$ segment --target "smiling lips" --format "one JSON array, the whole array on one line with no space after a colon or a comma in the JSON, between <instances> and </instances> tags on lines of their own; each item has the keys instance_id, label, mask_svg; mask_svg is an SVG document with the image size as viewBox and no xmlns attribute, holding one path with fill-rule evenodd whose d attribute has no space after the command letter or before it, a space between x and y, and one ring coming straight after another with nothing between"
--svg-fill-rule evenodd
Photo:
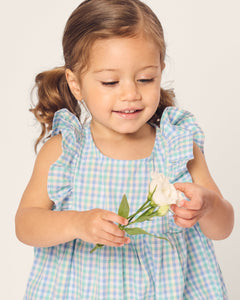
<instances>
[{"instance_id":1,"label":"smiling lips","mask_svg":"<svg viewBox=\"0 0 240 300\"><path fill-rule=\"evenodd\" d=\"M120 111L115 110L112 112L118 113L131 114L137 112L139 112L143 109L126 109L122 110L118 110Z\"/></svg>"},{"instance_id":2,"label":"smiling lips","mask_svg":"<svg viewBox=\"0 0 240 300\"><path fill-rule=\"evenodd\" d=\"M125 110L120 110L118 111L114 110L113 112L120 116L121 117L127 119L132 119L136 117L142 110L143 109L123 109Z\"/></svg>"},{"instance_id":3,"label":"smiling lips","mask_svg":"<svg viewBox=\"0 0 240 300\"><path fill-rule=\"evenodd\" d=\"M127 113L133 113L137 110L124 110L126 111L121 111L121 112L129 114Z\"/></svg>"}]
</instances>

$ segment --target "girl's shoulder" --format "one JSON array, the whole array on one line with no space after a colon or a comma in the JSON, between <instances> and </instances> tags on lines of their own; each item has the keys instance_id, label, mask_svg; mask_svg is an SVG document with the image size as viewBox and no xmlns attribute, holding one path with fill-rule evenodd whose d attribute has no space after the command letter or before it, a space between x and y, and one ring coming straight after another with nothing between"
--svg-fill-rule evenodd
<instances>
[{"instance_id":1,"label":"girl's shoulder","mask_svg":"<svg viewBox=\"0 0 240 300\"><path fill-rule=\"evenodd\" d=\"M187 110L173 106L169 106L168 108L167 106L163 112L161 119L161 126L169 125L172 126L183 127L183 128L187 127L189 128L193 126L199 126L197 123L196 117L190 112Z\"/></svg>"},{"instance_id":2,"label":"girl's shoulder","mask_svg":"<svg viewBox=\"0 0 240 300\"><path fill-rule=\"evenodd\" d=\"M39 165L44 165L47 167L48 167L58 160L62 153L62 138L61 134L59 134L54 136L53 136L46 141L41 148L37 156L36 160L36 164Z\"/></svg>"},{"instance_id":3,"label":"girl's shoulder","mask_svg":"<svg viewBox=\"0 0 240 300\"><path fill-rule=\"evenodd\" d=\"M204 134L202 129L199 125L197 121L195 116L190 112L186 110L176 107L167 107L163 112L161 119L160 126L160 131L163 136L173 144L175 140L177 144L181 141L183 143L188 143L193 140L199 147L203 152L204 140Z\"/></svg>"},{"instance_id":4,"label":"girl's shoulder","mask_svg":"<svg viewBox=\"0 0 240 300\"><path fill-rule=\"evenodd\" d=\"M36 165L43 165L47 168L49 168L55 164L67 165L71 162L72 163L80 146L81 134L82 127L77 117L68 110L66 109L61 109L55 113L53 121L51 137L44 143L39 152L36 159Z\"/></svg>"},{"instance_id":5,"label":"girl's shoulder","mask_svg":"<svg viewBox=\"0 0 240 300\"><path fill-rule=\"evenodd\" d=\"M66 108L65 108L58 110L55 114L53 119L52 132L52 136L54 136L60 133L63 135L72 133L76 136L80 135L82 131L82 126L78 118Z\"/></svg>"},{"instance_id":6,"label":"girl's shoulder","mask_svg":"<svg viewBox=\"0 0 240 300\"><path fill-rule=\"evenodd\" d=\"M185 176L187 173L187 163L194 158L193 148L195 143L200 149L204 153L204 134L201 128L198 124L194 115L188 111L175 107L167 107L164 111L161 118L160 127L158 130L160 139L163 138L166 151L165 151L169 166L169 172L168 176L172 181L179 180L181 176Z\"/></svg>"},{"instance_id":7,"label":"girl's shoulder","mask_svg":"<svg viewBox=\"0 0 240 300\"><path fill-rule=\"evenodd\" d=\"M62 149L65 154L65 157L69 157L74 155L79 151L81 143L81 140L83 136L83 127L79 119L75 115L65 108L57 111L54 116L52 128L52 135L51 133L52 138L58 135L61 135L61 143Z\"/></svg>"},{"instance_id":8,"label":"girl's shoulder","mask_svg":"<svg viewBox=\"0 0 240 300\"><path fill-rule=\"evenodd\" d=\"M60 210L66 203L61 200L70 196L73 186L73 181L76 164L79 156L83 134L83 128L76 116L66 109L61 109L55 113L53 121L52 132L52 136L44 145L41 150L46 153L55 152L52 157L51 163L49 163L48 181L47 186L48 194L50 198L54 203L55 209Z\"/></svg>"}]
</instances>

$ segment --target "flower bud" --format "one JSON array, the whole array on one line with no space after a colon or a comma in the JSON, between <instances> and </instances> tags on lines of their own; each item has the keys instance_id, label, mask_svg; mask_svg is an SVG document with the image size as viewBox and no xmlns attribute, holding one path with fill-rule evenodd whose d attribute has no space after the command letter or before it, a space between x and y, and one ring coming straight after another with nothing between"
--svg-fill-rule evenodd
<instances>
[{"instance_id":1,"label":"flower bud","mask_svg":"<svg viewBox=\"0 0 240 300\"><path fill-rule=\"evenodd\" d=\"M162 216L166 215L170 207L170 205L166 205L159 207L159 209L157 210L157 214L158 216Z\"/></svg>"},{"instance_id":2,"label":"flower bud","mask_svg":"<svg viewBox=\"0 0 240 300\"><path fill-rule=\"evenodd\" d=\"M150 205L154 208L156 208L158 205L152 200L150 203Z\"/></svg>"},{"instance_id":3,"label":"flower bud","mask_svg":"<svg viewBox=\"0 0 240 300\"><path fill-rule=\"evenodd\" d=\"M150 215L154 212L155 208L156 207L154 207L150 208L147 212L146 215Z\"/></svg>"}]
</instances>

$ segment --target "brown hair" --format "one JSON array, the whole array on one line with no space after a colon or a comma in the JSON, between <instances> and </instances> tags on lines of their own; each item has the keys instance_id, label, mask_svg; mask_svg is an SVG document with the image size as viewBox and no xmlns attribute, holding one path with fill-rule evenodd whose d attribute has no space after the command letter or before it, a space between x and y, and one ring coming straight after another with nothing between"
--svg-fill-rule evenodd
<instances>
[{"instance_id":1,"label":"brown hair","mask_svg":"<svg viewBox=\"0 0 240 300\"><path fill-rule=\"evenodd\" d=\"M91 47L97 39L104 39L116 37L133 37L141 33L145 33L147 37L152 38L159 47L160 53L161 65L163 70L166 49L163 31L160 21L148 6L139 0L86 0L79 5L72 13L66 24L62 41L65 66L41 73L36 76L35 80L38 93L38 102L31 110L41 125L42 131L35 145L35 151L39 142L47 135L51 132L54 113L61 108L66 108L78 117L80 117L81 110L78 102L71 92L68 86L65 75L65 70L69 69L75 73L80 75L87 69ZM161 95L158 109L150 121L158 125L163 111L166 107L174 105L174 94L173 90L165 90L161 88Z\"/></svg>"}]
</instances>

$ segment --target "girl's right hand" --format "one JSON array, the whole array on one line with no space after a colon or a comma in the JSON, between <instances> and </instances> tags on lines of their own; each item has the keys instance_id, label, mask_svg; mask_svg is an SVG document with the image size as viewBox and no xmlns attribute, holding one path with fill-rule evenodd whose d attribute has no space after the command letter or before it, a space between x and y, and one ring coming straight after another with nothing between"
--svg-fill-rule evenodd
<instances>
[{"instance_id":1,"label":"girl's right hand","mask_svg":"<svg viewBox=\"0 0 240 300\"><path fill-rule=\"evenodd\" d=\"M125 232L120 229L116 223L123 225L127 225L128 220L120 216L113 212L101 209L92 209L92 210L76 213L76 218L74 218L74 229L76 233L76 237L88 242L96 244L101 244L109 246L122 246L126 244L130 243L130 238L125 237Z\"/></svg>"},{"instance_id":2,"label":"girl's right hand","mask_svg":"<svg viewBox=\"0 0 240 300\"><path fill-rule=\"evenodd\" d=\"M47 183L49 168L58 158L62 152L62 140L61 135L56 135L48 140L41 149L37 157L32 175L23 195L15 218L16 230L16 234L19 240L26 244L36 247L49 247L68 242L76 238L93 243L98 243L113 246L120 246L130 242L129 238L124 237L125 232L120 229L117 224L128 224L126 219L112 212L100 209L95 209L87 211L52 211L53 203L49 197L47 189Z\"/></svg>"}]
</instances>

